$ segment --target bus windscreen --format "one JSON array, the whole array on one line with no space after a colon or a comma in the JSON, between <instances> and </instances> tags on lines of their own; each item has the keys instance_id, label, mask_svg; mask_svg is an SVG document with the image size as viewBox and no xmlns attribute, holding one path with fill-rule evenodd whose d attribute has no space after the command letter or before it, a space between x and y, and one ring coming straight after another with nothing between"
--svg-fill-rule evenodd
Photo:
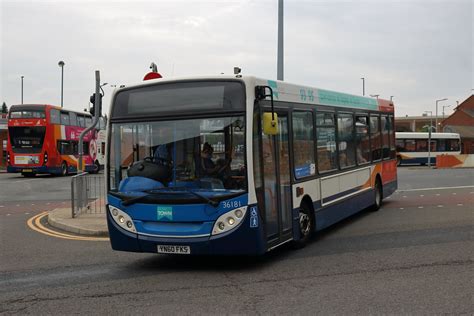
<instances>
[{"instance_id":1,"label":"bus windscreen","mask_svg":"<svg viewBox=\"0 0 474 316\"><path fill-rule=\"evenodd\" d=\"M42 126L38 127L9 127L8 131L13 152L18 153L40 153L42 149L44 139L46 130L46 127Z\"/></svg>"}]
</instances>

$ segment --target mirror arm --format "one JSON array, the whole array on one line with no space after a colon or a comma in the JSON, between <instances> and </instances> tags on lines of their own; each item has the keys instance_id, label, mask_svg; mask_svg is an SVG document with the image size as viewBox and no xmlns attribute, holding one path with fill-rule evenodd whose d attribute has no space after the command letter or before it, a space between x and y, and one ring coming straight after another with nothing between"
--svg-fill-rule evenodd
<instances>
[{"instance_id":1,"label":"mirror arm","mask_svg":"<svg viewBox=\"0 0 474 316\"><path fill-rule=\"evenodd\" d=\"M262 100L266 98L266 97L270 97L271 101L272 120L274 120L274 108L273 91L271 87L269 86L257 86L256 89L256 95L258 100ZM270 90L270 94L266 94L266 89L268 89Z\"/></svg>"}]
</instances>

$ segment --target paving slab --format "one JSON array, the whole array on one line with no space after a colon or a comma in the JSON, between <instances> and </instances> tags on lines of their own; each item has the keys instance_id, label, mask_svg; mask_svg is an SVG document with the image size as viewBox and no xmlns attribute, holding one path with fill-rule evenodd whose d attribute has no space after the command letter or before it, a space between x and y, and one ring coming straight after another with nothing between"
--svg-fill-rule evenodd
<instances>
[{"instance_id":1,"label":"paving slab","mask_svg":"<svg viewBox=\"0 0 474 316\"><path fill-rule=\"evenodd\" d=\"M108 232L106 218L106 213L92 214L82 214L74 218L72 218L71 208L58 208L49 212L48 217L48 222L51 226L69 232L81 235L92 236L108 236Z\"/></svg>"}]
</instances>

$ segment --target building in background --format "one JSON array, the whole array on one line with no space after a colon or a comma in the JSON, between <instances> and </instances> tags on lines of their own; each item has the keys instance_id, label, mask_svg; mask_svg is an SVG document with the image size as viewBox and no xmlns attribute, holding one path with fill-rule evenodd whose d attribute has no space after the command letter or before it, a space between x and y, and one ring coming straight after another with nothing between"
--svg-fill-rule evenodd
<instances>
[{"instance_id":1,"label":"building in background","mask_svg":"<svg viewBox=\"0 0 474 316\"><path fill-rule=\"evenodd\" d=\"M428 132L428 127L430 124L430 120L432 121L432 125L434 128L436 120L436 116L431 117L427 115L421 116L415 116L395 117L395 128L396 132ZM444 118L442 116L438 116L438 123Z\"/></svg>"},{"instance_id":2,"label":"building in background","mask_svg":"<svg viewBox=\"0 0 474 316\"><path fill-rule=\"evenodd\" d=\"M461 154L474 154L474 95L471 95L464 101L456 107L453 114L452 114L441 122L441 130L444 132L450 132L459 133L461 137Z\"/></svg>"}]
</instances>

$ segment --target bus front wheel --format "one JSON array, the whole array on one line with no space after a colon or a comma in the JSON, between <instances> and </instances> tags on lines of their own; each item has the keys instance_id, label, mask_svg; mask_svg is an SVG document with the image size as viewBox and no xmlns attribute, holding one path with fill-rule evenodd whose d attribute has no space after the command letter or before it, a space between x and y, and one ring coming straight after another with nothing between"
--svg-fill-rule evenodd
<instances>
[{"instance_id":1,"label":"bus front wheel","mask_svg":"<svg viewBox=\"0 0 474 316\"><path fill-rule=\"evenodd\" d=\"M64 160L61 165L61 176L66 176L68 173L68 167L66 162Z\"/></svg>"},{"instance_id":2,"label":"bus front wheel","mask_svg":"<svg viewBox=\"0 0 474 316\"><path fill-rule=\"evenodd\" d=\"M299 225L300 239L293 242L293 247L296 249L303 248L307 243L311 237L314 230L315 225L314 218L311 207L310 207L305 203L301 205L299 212Z\"/></svg>"}]
</instances>

